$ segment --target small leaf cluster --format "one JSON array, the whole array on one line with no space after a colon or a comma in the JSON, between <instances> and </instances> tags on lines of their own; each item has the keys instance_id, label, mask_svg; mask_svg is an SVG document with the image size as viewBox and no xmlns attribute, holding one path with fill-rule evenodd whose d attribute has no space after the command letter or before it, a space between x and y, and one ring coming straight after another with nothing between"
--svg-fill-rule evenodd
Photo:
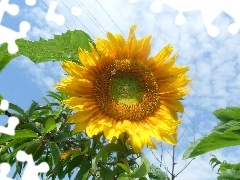
<instances>
[{"instance_id":1,"label":"small leaf cluster","mask_svg":"<svg viewBox=\"0 0 240 180\"><path fill-rule=\"evenodd\" d=\"M240 145L240 107L228 107L224 109L220 108L212 113L221 121L214 128L210 134L190 144L189 148L185 152L183 156L184 159L188 158L192 158L206 153L217 149ZM240 180L240 163L234 164L228 163L225 161L221 162L216 156L212 155L210 162L213 168L219 165L218 174L218 180Z\"/></svg>"}]
</instances>

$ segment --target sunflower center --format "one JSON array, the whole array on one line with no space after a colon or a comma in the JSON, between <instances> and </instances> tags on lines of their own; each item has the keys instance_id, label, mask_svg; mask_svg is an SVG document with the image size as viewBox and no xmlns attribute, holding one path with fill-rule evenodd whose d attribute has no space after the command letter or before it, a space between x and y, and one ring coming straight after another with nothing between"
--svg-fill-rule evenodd
<instances>
[{"instance_id":1,"label":"sunflower center","mask_svg":"<svg viewBox=\"0 0 240 180\"><path fill-rule=\"evenodd\" d=\"M98 75L94 83L93 96L103 113L112 118L118 120L129 120L136 121L141 120L148 116L152 115L159 107L160 103L160 96L159 91L158 84L152 72L147 68L141 64L135 61L126 59L127 60L116 60L111 63L104 69Z\"/></svg>"},{"instance_id":2,"label":"sunflower center","mask_svg":"<svg viewBox=\"0 0 240 180\"><path fill-rule=\"evenodd\" d=\"M131 104L135 104L141 101L143 94L144 96L145 90L145 89L140 79L136 76L132 74L120 74L112 79L110 86L111 89L110 93L114 100L115 100L120 103L131 105Z\"/></svg>"}]
</instances>

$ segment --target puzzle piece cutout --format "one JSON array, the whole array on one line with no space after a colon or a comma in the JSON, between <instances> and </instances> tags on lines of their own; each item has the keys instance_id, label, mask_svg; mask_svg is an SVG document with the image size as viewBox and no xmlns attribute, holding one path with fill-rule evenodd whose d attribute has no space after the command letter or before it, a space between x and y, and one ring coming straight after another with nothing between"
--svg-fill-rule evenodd
<instances>
[{"instance_id":1,"label":"puzzle piece cutout","mask_svg":"<svg viewBox=\"0 0 240 180\"><path fill-rule=\"evenodd\" d=\"M23 151L18 151L18 152L16 156L17 160L23 162L23 161L27 161L27 165L26 166L21 180L29 180L29 177L31 177L31 180L39 180L38 173L43 173L48 171L49 169L49 165L45 162L43 162L36 166L33 159L32 155L29 155Z\"/></svg>"},{"instance_id":2,"label":"puzzle piece cutout","mask_svg":"<svg viewBox=\"0 0 240 180\"><path fill-rule=\"evenodd\" d=\"M8 177L7 176L10 171L10 165L7 163L1 163L0 166L0 179L3 180L14 180Z\"/></svg>"},{"instance_id":3,"label":"puzzle piece cutout","mask_svg":"<svg viewBox=\"0 0 240 180\"><path fill-rule=\"evenodd\" d=\"M19 12L19 7L15 4L9 4L9 0L1 0L0 3L0 44L7 43L8 43L8 52L11 54L13 54L17 52L18 51L18 47L15 42L16 39L18 39L26 37L26 33L30 30L30 24L26 21L22 21L19 26L19 32L16 32L6 27L1 25L1 23L4 13L7 12L11 15L14 16L18 14ZM30 5L34 5L36 2L36 0L26 0L26 3Z\"/></svg>"},{"instance_id":4,"label":"puzzle piece cutout","mask_svg":"<svg viewBox=\"0 0 240 180\"><path fill-rule=\"evenodd\" d=\"M24 172L22 176L21 180L39 180L38 173L43 173L48 171L49 169L49 165L45 162L43 162L36 166L33 159L32 155L29 155L23 151L18 151L16 156L17 160L22 162L27 161L27 163L25 167ZM0 166L0 180L14 180L12 179L7 177L7 176L10 171L10 165L7 163L1 163Z\"/></svg>"},{"instance_id":5,"label":"puzzle piece cutout","mask_svg":"<svg viewBox=\"0 0 240 180\"><path fill-rule=\"evenodd\" d=\"M28 6L32 6L36 4L36 0L25 0L25 2Z\"/></svg>"},{"instance_id":6,"label":"puzzle piece cutout","mask_svg":"<svg viewBox=\"0 0 240 180\"><path fill-rule=\"evenodd\" d=\"M54 22L59 26L63 25L65 21L65 17L64 16L60 14L56 14L55 12L58 2L54 1L51 1L49 7L46 17L47 22L48 21L52 21Z\"/></svg>"},{"instance_id":7,"label":"puzzle piece cutout","mask_svg":"<svg viewBox=\"0 0 240 180\"><path fill-rule=\"evenodd\" d=\"M230 25L229 25L228 29L229 33L233 35L237 34L240 28L240 1L238 0L227 0L229 1L223 0L170 0L155 0L151 5L150 9L155 13L157 13L161 11L163 3L169 6L170 6L179 12L176 18L175 22L177 25L181 25L185 23L185 18L183 14L185 12L191 11L200 10L202 15L202 19L205 26L209 35L213 37L216 37L219 33L220 31L218 27L213 25L212 23L221 12L225 12L235 20L235 22Z\"/></svg>"},{"instance_id":8,"label":"puzzle piece cutout","mask_svg":"<svg viewBox=\"0 0 240 180\"><path fill-rule=\"evenodd\" d=\"M2 133L10 135L15 135L15 129L16 127L19 123L19 119L17 117L11 116L13 117L9 117L8 122L8 127L6 127L0 126L0 133ZM5 111L7 110L9 106L9 102L3 99L1 102L0 107L1 110Z\"/></svg>"},{"instance_id":9,"label":"puzzle piece cutout","mask_svg":"<svg viewBox=\"0 0 240 180\"><path fill-rule=\"evenodd\" d=\"M71 9L71 13L76 16L77 16L81 15L82 11L82 9L78 7L72 7Z\"/></svg>"}]
</instances>

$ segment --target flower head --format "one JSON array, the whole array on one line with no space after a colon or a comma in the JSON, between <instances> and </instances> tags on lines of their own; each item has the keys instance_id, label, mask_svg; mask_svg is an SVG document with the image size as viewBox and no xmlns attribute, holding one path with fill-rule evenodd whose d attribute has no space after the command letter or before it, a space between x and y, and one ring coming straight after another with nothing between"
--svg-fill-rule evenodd
<instances>
[{"instance_id":1,"label":"flower head","mask_svg":"<svg viewBox=\"0 0 240 180\"><path fill-rule=\"evenodd\" d=\"M91 45L91 51L89 52L79 48L79 56L82 66L70 61L63 62L62 66L70 76L62 79L55 87L59 90L69 94L70 98L64 101L69 107L77 112L71 116L68 122L75 124L74 133L80 132L84 130L91 137L102 132L106 138L110 141L120 138L125 132L128 136L128 141L136 153L138 152L146 145L155 148L155 144L152 138L155 138L159 143L162 139L171 144L176 144L177 127L180 122L177 116L177 112L183 112L183 106L179 100L189 92L186 86L191 80L185 76L189 68L185 66L173 66L177 55L169 57L173 49L170 45L165 46L156 56L149 58L151 36L147 36L137 40L134 33L137 26L133 26L130 30L129 36L127 40L120 34L107 33L107 39L97 38L96 44L96 48Z\"/></svg>"}]
</instances>

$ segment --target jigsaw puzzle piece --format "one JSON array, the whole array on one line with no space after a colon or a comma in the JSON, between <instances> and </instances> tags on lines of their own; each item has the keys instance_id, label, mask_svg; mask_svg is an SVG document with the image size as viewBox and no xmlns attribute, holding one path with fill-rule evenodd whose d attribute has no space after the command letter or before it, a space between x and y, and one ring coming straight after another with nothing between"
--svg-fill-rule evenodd
<instances>
[{"instance_id":1,"label":"jigsaw puzzle piece","mask_svg":"<svg viewBox=\"0 0 240 180\"><path fill-rule=\"evenodd\" d=\"M9 117L8 122L8 127L6 127L0 126L0 133L2 133L10 135L15 135L15 129L16 127L19 123L19 119L17 117L11 116L13 117ZM0 104L0 109L4 111L6 111L7 110L9 106L9 102L8 101L3 99Z\"/></svg>"},{"instance_id":2,"label":"jigsaw puzzle piece","mask_svg":"<svg viewBox=\"0 0 240 180\"><path fill-rule=\"evenodd\" d=\"M8 177L7 176L10 171L10 165L7 163L1 163L0 166L0 180L14 180Z\"/></svg>"},{"instance_id":3,"label":"jigsaw puzzle piece","mask_svg":"<svg viewBox=\"0 0 240 180\"><path fill-rule=\"evenodd\" d=\"M28 6L32 6L36 4L36 0L25 0L25 2Z\"/></svg>"},{"instance_id":4,"label":"jigsaw puzzle piece","mask_svg":"<svg viewBox=\"0 0 240 180\"><path fill-rule=\"evenodd\" d=\"M23 161L27 161L27 164L24 171L22 178L22 180L29 180L29 177L31 177L31 180L39 180L38 173L43 173L48 171L49 169L49 165L45 162L43 162L36 166L33 159L32 155L29 155L23 151L18 151L16 156L17 160L23 162Z\"/></svg>"},{"instance_id":5,"label":"jigsaw puzzle piece","mask_svg":"<svg viewBox=\"0 0 240 180\"><path fill-rule=\"evenodd\" d=\"M2 111L6 111L9 107L9 102L6 100L2 99L1 103L0 104L0 108Z\"/></svg>"},{"instance_id":6,"label":"jigsaw puzzle piece","mask_svg":"<svg viewBox=\"0 0 240 180\"><path fill-rule=\"evenodd\" d=\"M1 23L4 13L4 12L8 12L9 14L14 16L18 14L19 12L19 7L15 4L9 4L9 0L1 0L0 3L0 23Z\"/></svg>"},{"instance_id":7,"label":"jigsaw puzzle piece","mask_svg":"<svg viewBox=\"0 0 240 180\"><path fill-rule=\"evenodd\" d=\"M81 15L82 11L82 9L77 7L72 7L71 9L71 13L76 16L77 16Z\"/></svg>"},{"instance_id":8,"label":"jigsaw puzzle piece","mask_svg":"<svg viewBox=\"0 0 240 180\"><path fill-rule=\"evenodd\" d=\"M30 24L28 22L24 21L23 20L20 24L19 29L21 30L18 32L16 32L4 26L0 25L0 44L7 43L8 43L8 50L10 54L13 54L17 52L18 51L18 47L15 42L18 39L26 37L26 33L30 30Z\"/></svg>"},{"instance_id":9,"label":"jigsaw puzzle piece","mask_svg":"<svg viewBox=\"0 0 240 180\"><path fill-rule=\"evenodd\" d=\"M55 12L58 2L54 1L51 1L49 7L46 17L47 22L48 21L52 21L55 22L58 26L63 25L65 21L65 17L63 15L59 14L55 14Z\"/></svg>"}]
</instances>

